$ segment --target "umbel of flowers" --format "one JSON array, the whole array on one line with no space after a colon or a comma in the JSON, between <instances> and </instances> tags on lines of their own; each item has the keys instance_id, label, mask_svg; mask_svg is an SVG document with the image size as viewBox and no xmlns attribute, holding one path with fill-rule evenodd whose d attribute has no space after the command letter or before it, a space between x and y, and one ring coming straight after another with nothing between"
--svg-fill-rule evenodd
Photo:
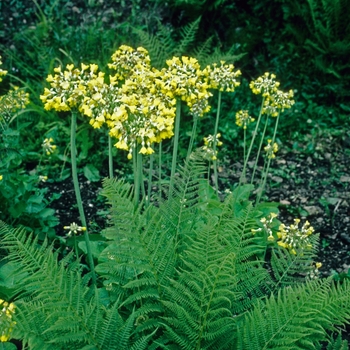
<instances>
[{"instance_id":1,"label":"umbel of flowers","mask_svg":"<svg viewBox=\"0 0 350 350\"><path fill-rule=\"evenodd\" d=\"M218 89L222 91L233 91L239 84L236 79L240 75L240 71L234 71L233 64L227 65L222 60L219 65L208 66L202 70L196 58L182 57L174 57L170 60L166 61L167 67L160 70L151 67L150 59L147 50L141 47L134 49L123 44L112 56L112 62L107 65L114 72L108 78L106 83L104 73L98 71L98 66L94 64L89 65L81 64L81 69L76 68L72 65L67 65L64 72L61 67L55 68L55 75L49 75L47 80L50 84L50 88L45 88L44 93L41 98L47 110L68 111L74 108L84 115L90 118L89 122L95 128L100 128L104 123L108 127L110 136L117 139L115 147L128 151L128 158L132 159L132 150L137 149L140 154L153 154L153 144L174 136L174 121L176 113L176 100L182 100L187 104L192 114L201 116L211 109L208 100L212 95L208 89Z\"/></svg>"},{"instance_id":2,"label":"umbel of flowers","mask_svg":"<svg viewBox=\"0 0 350 350\"><path fill-rule=\"evenodd\" d=\"M294 224L288 226L282 223L279 226L279 230L274 234L273 230L274 220L277 216L277 214L272 212L267 217L263 217L260 221L263 227L256 229L252 229L252 234L254 235L259 232L266 234L268 242L275 242L277 238L277 244L281 247L289 250L292 254L296 255L298 251L302 251L306 249L311 249L312 245L310 239L311 235L314 233L314 229L307 220L302 227L299 227L300 219L294 219Z\"/></svg>"}]
</instances>

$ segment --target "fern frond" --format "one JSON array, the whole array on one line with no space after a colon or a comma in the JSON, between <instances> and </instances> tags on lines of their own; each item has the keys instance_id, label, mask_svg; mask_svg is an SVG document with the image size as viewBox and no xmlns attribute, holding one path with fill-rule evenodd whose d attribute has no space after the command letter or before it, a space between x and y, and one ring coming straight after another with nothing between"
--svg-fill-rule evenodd
<instances>
[{"instance_id":1,"label":"fern frond","mask_svg":"<svg viewBox=\"0 0 350 350\"><path fill-rule=\"evenodd\" d=\"M169 30L162 30L163 26L159 24L160 29L157 35L152 35L142 30L138 29L133 29L140 39L142 46L147 49L151 60L152 66L158 69L160 69L164 67L166 61L172 53L174 49L174 43L170 35Z\"/></svg>"},{"instance_id":2,"label":"fern frond","mask_svg":"<svg viewBox=\"0 0 350 350\"><path fill-rule=\"evenodd\" d=\"M237 331L238 337L237 350L242 349L318 349L321 341L326 341L326 329L335 329L336 325L342 325L350 319L350 285L348 281L342 284L334 284L331 279L310 281L302 285L281 289L276 298L273 294L267 301L260 301L251 312L246 313L237 325Z\"/></svg>"},{"instance_id":3,"label":"fern frond","mask_svg":"<svg viewBox=\"0 0 350 350\"><path fill-rule=\"evenodd\" d=\"M287 249L281 248L272 249L271 260L271 267L274 280L274 285L273 289L277 290L282 287L305 282L306 277L311 273L314 268L312 264L317 255L318 247L318 235L312 235L311 240L312 248L300 250L295 255L290 253Z\"/></svg>"},{"instance_id":4,"label":"fern frond","mask_svg":"<svg viewBox=\"0 0 350 350\"><path fill-rule=\"evenodd\" d=\"M180 35L181 39L177 45L176 50L174 53L175 57L176 56L186 55L189 50L190 50L190 46L193 45L194 41L195 41L201 19L201 17L197 17L199 18L194 21L184 26L180 31Z\"/></svg>"},{"instance_id":5,"label":"fern frond","mask_svg":"<svg viewBox=\"0 0 350 350\"><path fill-rule=\"evenodd\" d=\"M172 193L169 197L168 201L160 205L160 209L163 217L163 224L169 229L169 233L173 236L178 247L178 252L184 249L187 238L191 236L191 233L196 222L194 221L198 207L201 202L199 196L199 185L201 181L205 181L203 178L206 173L206 168L203 162L203 159L200 153L193 153L188 161L185 161L185 165L178 167L179 176L174 179L174 184Z\"/></svg>"},{"instance_id":6,"label":"fern frond","mask_svg":"<svg viewBox=\"0 0 350 350\"><path fill-rule=\"evenodd\" d=\"M340 334L339 333L335 340L332 338L329 343L327 347L327 350L347 350L349 349L347 340L343 340Z\"/></svg>"}]
</instances>

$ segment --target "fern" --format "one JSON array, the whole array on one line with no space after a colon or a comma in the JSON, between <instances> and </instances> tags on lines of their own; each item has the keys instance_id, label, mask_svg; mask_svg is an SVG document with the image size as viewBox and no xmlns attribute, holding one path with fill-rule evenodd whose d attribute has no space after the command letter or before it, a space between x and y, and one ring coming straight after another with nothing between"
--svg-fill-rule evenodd
<instances>
[{"instance_id":1,"label":"fern","mask_svg":"<svg viewBox=\"0 0 350 350\"><path fill-rule=\"evenodd\" d=\"M99 291L88 287L86 278L82 277L78 263L69 263L69 257L58 263L56 256L46 242L40 249L31 237L27 238L24 230L14 230L1 223L0 233L3 238L2 242L9 253L8 259L19 264L22 277L24 270L28 275L21 282L20 287L22 299L17 300L16 320L18 324L15 329L15 336L33 349L105 349L104 344L117 344L118 349L130 349L134 345L138 348L145 349L144 342L147 342L147 336L137 337L136 341L139 346L133 344L132 337L133 325L135 321L135 313L131 313L125 321L118 313L118 306L117 302L107 310L100 301Z\"/></svg>"},{"instance_id":2,"label":"fern","mask_svg":"<svg viewBox=\"0 0 350 350\"><path fill-rule=\"evenodd\" d=\"M210 349L219 348L225 348L225 344L232 343L232 337L227 337L234 324L231 311L231 300L236 299L235 286L237 279L235 275L235 254L227 251L226 247L220 244L217 239L217 232L209 228L197 230L196 243L189 250L184 252L182 259L184 267L184 271L179 271L179 278L172 280L171 284L166 288L166 299L163 303L166 309L164 320L167 335L175 343L180 345L182 349Z\"/></svg>"},{"instance_id":3,"label":"fern","mask_svg":"<svg viewBox=\"0 0 350 350\"><path fill-rule=\"evenodd\" d=\"M173 56L180 56L184 55L194 57L198 60L202 67L204 67L215 62L223 61L232 62L236 61L243 57L246 54L235 55L235 45L232 46L228 52L222 52L217 45L213 51L213 37L210 37L202 43L197 43L196 40L201 18L200 16L199 18L180 29L177 38L171 30L160 23L158 25L156 34L150 34L138 29L133 29L140 39L141 43L148 51L151 59L152 65L158 69L163 68L167 59L169 59Z\"/></svg>"},{"instance_id":4,"label":"fern","mask_svg":"<svg viewBox=\"0 0 350 350\"><path fill-rule=\"evenodd\" d=\"M265 302L261 301L237 323L237 327L238 341L236 349L317 349L321 342L326 340L326 329L335 329L334 325L343 324L350 316L349 306L350 287L349 283L334 285L330 279L324 279L310 282L293 288L285 288L279 291L277 296L272 295Z\"/></svg>"},{"instance_id":5,"label":"fern","mask_svg":"<svg viewBox=\"0 0 350 350\"><path fill-rule=\"evenodd\" d=\"M312 248L308 250L304 250L295 255L289 253L284 249L276 248L272 250L271 263L272 272L274 279L274 289L277 290L281 287L305 282L305 277L312 272L313 268L312 264L310 264L316 257L317 253L318 241L318 236L312 237Z\"/></svg>"},{"instance_id":6,"label":"fern","mask_svg":"<svg viewBox=\"0 0 350 350\"><path fill-rule=\"evenodd\" d=\"M52 246L45 240L41 246L37 239L20 229L14 229L0 223L1 247L9 253L5 260L18 267L17 286L14 336L30 349L95 349L151 349L320 349L321 345L329 343L329 349L342 349L347 345L339 338L333 341L326 332L339 333L340 329L350 318L350 283L335 284L331 279L309 281L307 277L317 246L317 236L312 250L292 255L289 251L267 243L267 237L251 234L263 212L262 206L255 208L249 200L250 186L243 186L237 189L222 202L209 196L208 184L203 178L205 170L200 153L194 153L184 166L180 167L169 199L156 206L134 206L132 186L116 179L105 179L103 192L110 206L110 226L102 232L105 247L99 257L97 266L98 286L90 287L90 276L83 271L83 266L69 254L60 261Z\"/></svg>"}]
</instances>

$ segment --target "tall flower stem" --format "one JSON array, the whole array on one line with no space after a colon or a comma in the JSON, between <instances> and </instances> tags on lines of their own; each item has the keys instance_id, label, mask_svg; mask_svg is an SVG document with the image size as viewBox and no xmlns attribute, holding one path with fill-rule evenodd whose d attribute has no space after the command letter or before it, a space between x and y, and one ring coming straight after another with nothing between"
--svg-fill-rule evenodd
<instances>
[{"instance_id":1,"label":"tall flower stem","mask_svg":"<svg viewBox=\"0 0 350 350\"><path fill-rule=\"evenodd\" d=\"M174 139L173 154L172 159L172 163L170 179L169 190L169 197L171 197L173 188L175 172L176 171L177 159L178 148L179 138L180 121L181 113L181 100L178 99L176 102L176 113L175 122Z\"/></svg>"},{"instance_id":2,"label":"tall flower stem","mask_svg":"<svg viewBox=\"0 0 350 350\"><path fill-rule=\"evenodd\" d=\"M246 182L246 171L247 165L252 149L258 129L261 120L263 107L264 105L265 98L263 98L259 114L256 126L254 131L253 134L249 149L246 157L244 160L244 164L241 176L239 185L241 185Z\"/></svg>"},{"instance_id":3,"label":"tall flower stem","mask_svg":"<svg viewBox=\"0 0 350 350\"><path fill-rule=\"evenodd\" d=\"M186 161L188 161L193 148L194 140L196 136L196 132L198 121L198 116L196 113L193 117L193 123L191 136L187 153Z\"/></svg>"},{"instance_id":4,"label":"tall flower stem","mask_svg":"<svg viewBox=\"0 0 350 350\"><path fill-rule=\"evenodd\" d=\"M145 195L145 191L143 185L143 167L142 154L138 152L140 150L136 146L133 150L133 157L134 179L134 203L136 208L139 204L140 200L140 190L142 190L142 194L144 198Z\"/></svg>"},{"instance_id":5,"label":"tall flower stem","mask_svg":"<svg viewBox=\"0 0 350 350\"><path fill-rule=\"evenodd\" d=\"M218 101L216 117L215 125L214 129L213 142L213 146L214 156L216 157L217 140L218 128L220 115L221 105L221 101L222 93L223 92L219 91L218 96ZM213 162L214 172L214 177L215 189L218 196L218 177L217 166L217 162L216 158Z\"/></svg>"},{"instance_id":6,"label":"tall flower stem","mask_svg":"<svg viewBox=\"0 0 350 350\"><path fill-rule=\"evenodd\" d=\"M259 189L256 201L256 205L257 204L259 203L264 190L266 185L267 177L269 171L271 160L273 158L269 158L267 164L266 169L263 173L263 176L261 182L261 188ZM279 119L280 113L279 113L276 118L275 129L274 127L274 132L271 143L273 145L275 142L277 130L278 129Z\"/></svg>"},{"instance_id":7,"label":"tall flower stem","mask_svg":"<svg viewBox=\"0 0 350 350\"><path fill-rule=\"evenodd\" d=\"M88 233L86 220L83 207L80 190L77 171L76 152L76 134L77 114L73 110L71 121L71 155L72 175L77 204L81 221L83 226L87 228L84 232L84 237L86 245L88 261L90 268L92 276L92 280L95 285L96 283L96 277L94 267L94 263L92 255L91 246Z\"/></svg>"},{"instance_id":8,"label":"tall flower stem","mask_svg":"<svg viewBox=\"0 0 350 350\"><path fill-rule=\"evenodd\" d=\"M153 166L154 157L153 153L152 155L151 153L150 157L149 174L148 179L147 196L147 202L146 200L147 208L150 204L150 201L152 185Z\"/></svg>"},{"instance_id":9,"label":"tall flower stem","mask_svg":"<svg viewBox=\"0 0 350 350\"><path fill-rule=\"evenodd\" d=\"M255 162L253 169L252 177L251 180L251 184L253 184L253 182L259 159L265 135L268 123L269 115L267 115L265 124L263 132L261 138L259 146L258 151Z\"/></svg>"},{"instance_id":10,"label":"tall flower stem","mask_svg":"<svg viewBox=\"0 0 350 350\"><path fill-rule=\"evenodd\" d=\"M159 145L159 151L158 168L159 172L158 176L159 196L159 202L161 201L162 197L162 142L160 142Z\"/></svg>"},{"instance_id":11,"label":"tall flower stem","mask_svg":"<svg viewBox=\"0 0 350 350\"><path fill-rule=\"evenodd\" d=\"M113 163L112 148L112 139L110 135L108 135L108 145L109 167L109 177L112 178L114 177Z\"/></svg>"}]
</instances>

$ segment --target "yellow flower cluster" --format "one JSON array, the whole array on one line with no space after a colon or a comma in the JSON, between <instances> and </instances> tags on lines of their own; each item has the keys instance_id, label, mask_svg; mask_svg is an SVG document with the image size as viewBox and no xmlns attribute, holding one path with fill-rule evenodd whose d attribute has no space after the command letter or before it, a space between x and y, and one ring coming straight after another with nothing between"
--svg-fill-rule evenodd
<instances>
[{"instance_id":1,"label":"yellow flower cluster","mask_svg":"<svg viewBox=\"0 0 350 350\"><path fill-rule=\"evenodd\" d=\"M11 337L12 332L16 322L12 320L12 317L15 311L15 306L13 303L9 303L1 299L0 300L0 342L7 342Z\"/></svg>"},{"instance_id":2,"label":"yellow flower cluster","mask_svg":"<svg viewBox=\"0 0 350 350\"><path fill-rule=\"evenodd\" d=\"M48 156L50 155L56 150L57 146L52 144L54 142L53 138L45 138L41 146L43 146L42 147L44 151Z\"/></svg>"},{"instance_id":3,"label":"yellow flower cluster","mask_svg":"<svg viewBox=\"0 0 350 350\"><path fill-rule=\"evenodd\" d=\"M270 213L267 218L263 218L259 221L263 224L264 229L264 232L266 232L268 236L267 239L268 241L272 242L275 240L271 227L272 227L273 219L277 217L277 214L275 213ZM251 231L253 234L263 231L262 227L258 229L252 229Z\"/></svg>"},{"instance_id":4,"label":"yellow flower cluster","mask_svg":"<svg viewBox=\"0 0 350 350\"><path fill-rule=\"evenodd\" d=\"M180 57L174 57L170 60L166 61L168 68L161 71L156 83L159 87L161 92L171 98L179 98L187 104L193 114L198 116L202 116L210 110L208 100L212 95L209 91L210 86L207 81L205 72L200 69L198 61L194 58L189 58L185 56Z\"/></svg>"},{"instance_id":5,"label":"yellow flower cluster","mask_svg":"<svg viewBox=\"0 0 350 350\"><path fill-rule=\"evenodd\" d=\"M241 74L240 70L234 71L234 64L225 64L225 61L220 61L220 67L215 63L211 66L206 67L203 72L206 77L211 88L221 91L233 92L240 84L236 79Z\"/></svg>"},{"instance_id":6,"label":"yellow flower cluster","mask_svg":"<svg viewBox=\"0 0 350 350\"><path fill-rule=\"evenodd\" d=\"M108 64L108 67L116 71L114 78L117 80L124 80L128 78L136 70L151 70L150 58L147 50L141 47L137 48L136 50L131 47L126 45L122 45L112 56L112 63Z\"/></svg>"},{"instance_id":7,"label":"yellow flower cluster","mask_svg":"<svg viewBox=\"0 0 350 350\"><path fill-rule=\"evenodd\" d=\"M29 94L25 92L18 87L14 87L13 90L8 91L8 93L2 96L0 96L0 111L2 115L6 118L7 115L12 114L19 110L24 108L30 103L29 98Z\"/></svg>"},{"instance_id":8,"label":"yellow flower cluster","mask_svg":"<svg viewBox=\"0 0 350 350\"><path fill-rule=\"evenodd\" d=\"M214 141L216 144L216 146L222 146L223 143L218 139L222 136L221 135L219 132L216 136L210 135L209 136L204 138L204 145L202 148L202 149L205 153L207 158L210 160L217 160L217 156L218 152L217 150L214 150Z\"/></svg>"},{"instance_id":9,"label":"yellow flower cluster","mask_svg":"<svg viewBox=\"0 0 350 350\"><path fill-rule=\"evenodd\" d=\"M312 263L311 266L312 269L307 273L307 278L311 279L317 279L319 276L319 270L322 266L322 263L320 262L315 262L317 263Z\"/></svg>"},{"instance_id":10,"label":"yellow flower cluster","mask_svg":"<svg viewBox=\"0 0 350 350\"><path fill-rule=\"evenodd\" d=\"M314 232L314 228L310 226L310 224L307 220L301 228L299 228L300 219L294 219L294 224L288 226L281 224L277 233L277 237L279 238L278 245L289 250L293 254L297 254L297 250L302 249L310 249L312 246L310 242L310 235Z\"/></svg>"},{"instance_id":11,"label":"yellow flower cluster","mask_svg":"<svg viewBox=\"0 0 350 350\"><path fill-rule=\"evenodd\" d=\"M8 72L7 71L0 68L0 83L2 80L2 78L4 75L5 77ZM1 56L0 57L0 66L2 65Z\"/></svg>"},{"instance_id":12,"label":"yellow flower cluster","mask_svg":"<svg viewBox=\"0 0 350 350\"><path fill-rule=\"evenodd\" d=\"M278 89L280 83L275 80L276 76L274 74L266 73L260 77L250 83L250 88L254 94L261 94L264 98L264 102L262 110L262 114L268 114L274 117L276 117L281 110L282 112L287 108L291 108L294 103L293 97L294 95L292 90L286 93L285 93Z\"/></svg>"},{"instance_id":13,"label":"yellow flower cluster","mask_svg":"<svg viewBox=\"0 0 350 350\"><path fill-rule=\"evenodd\" d=\"M274 159L276 157L275 153L276 154L278 150L278 144L276 142L272 144L272 140L270 139L269 138L267 146L264 147L264 151L266 152L268 158L270 159Z\"/></svg>"},{"instance_id":14,"label":"yellow flower cluster","mask_svg":"<svg viewBox=\"0 0 350 350\"><path fill-rule=\"evenodd\" d=\"M152 144L173 136L173 127L176 110L176 99L171 94L167 94L161 89L162 73L155 69L151 70L147 57L145 65L138 62L138 64L125 80L119 91L118 99L113 104L115 107L111 113L109 125L110 131L110 136L115 137L119 140L115 145L118 148L129 151L128 158L132 159L132 150L140 145L139 153L144 154L153 154ZM144 49L138 48L144 55L148 52Z\"/></svg>"},{"instance_id":15,"label":"yellow flower cluster","mask_svg":"<svg viewBox=\"0 0 350 350\"><path fill-rule=\"evenodd\" d=\"M246 129L249 124L255 121L255 119L250 116L248 112L248 110L241 110L236 113L236 125L240 126L238 127L243 127L243 129Z\"/></svg>"},{"instance_id":16,"label":"yellow flower cluster","mask_svg":"<svg viewBox=\"0 0 350 350\"><path fill-rule=\"evenodd\" d=\"M128 158L131 159L133 150L137 148L140 154L150 154L154 152L152 145L173 136L174 120L176 113L176 99L185 101L194 115L201 116L210 110L208 100L211 95L209 88L231 91L240 84L235 79L240 75L239 71L234 71L233 65L227 65L222 61L220 66L214 65L201 70L197 59L185 57L174 57L166 62L168 67L160 71L151 67L150 58L147 50L141 47L134 49L123 44L112 56L108 67L115 72L110 76L108 85L104 80L104 73L98 71L98 66L93 64L89 65L82 64L80 69L68 64L63 72L61 67L55 68L55 74L48 76L47 80L50 84L50 89L46 88L41 98L46 110L68 111L75 108L88 117L91 125L95 128L99 128L104 124L108 126L110 136L117 138L116 147L128 151Z\"/></svg>"},{"instance_id":17,"label":"yellow flower cluster","mask_svg":"<svg viewBox=\"0 0 350 350\"><path fill-rule=\"evenodd\" d=\"M80 108L81 112L84 112L82 101L84 101L88 89L92 88L97 84L103 83L104 72L98 72L97 74L98 66L95 64L88 65L82 64L81 69L75 68L73 64L68 64L63 72L61 66L54 69L56 74L53 77L50 73L46 80L50 83L51 89L45 88L44 93L40 98L44 104L44 108L47 110L53 109L57 111L69 111L73 108ZM98 99L99 95L95 97Z\"/></svg>"}]
</instances>

